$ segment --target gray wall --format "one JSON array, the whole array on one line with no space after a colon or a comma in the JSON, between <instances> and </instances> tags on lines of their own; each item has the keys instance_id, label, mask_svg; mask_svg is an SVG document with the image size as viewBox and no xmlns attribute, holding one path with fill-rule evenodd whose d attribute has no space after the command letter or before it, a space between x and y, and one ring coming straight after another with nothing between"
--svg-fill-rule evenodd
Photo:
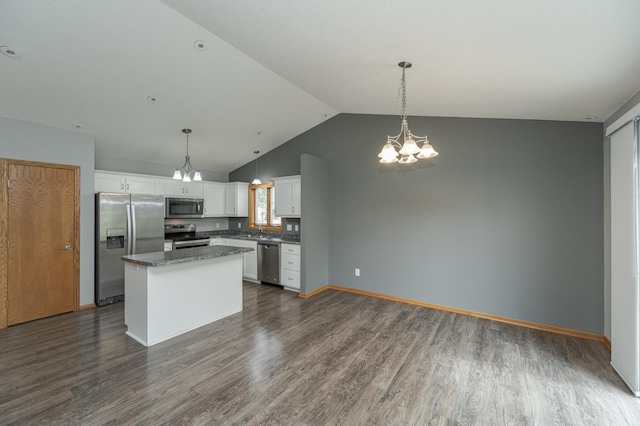
<instances>
[{"instance_id":1,"label":"gray wall","mask_svg":"<svg viewBox=\"0 0 640 426\"><path fill-rule=\"evenodd\" d=\"M610 229L610 207L611 209L610 199L610 139L605 137L603 150L604 150L603 172L604 184L604 335L610 339L611 337L611 272L610 268L611 264L610 251L611 250L610 241L611 236ZM640 103L640 92L638 92L618 110L607 119L604 124L603 131L610 125L636 105Z\"/></svg>"},{"instance_id":2,"label":"gray wall","mask_svg":"<svg viewBox=\"0 0 640 426\"><path fill-rule=\"evenodd\" d=\"M0 116L0 157L13 159L53 163L80 166L80 298L80 305L91 304L94 300L94 184L94 166L95 144L93 135L6 118Z\"/></svg>"},{"instance_id":3,"label":"gray wall","mask_svg":"<svg viewBox=\"0 0 640 426\"><path fill-rule=\"evenodd\" d=\"M333 284L453 307L598 333L603 333L603 177L602 124L548 121L409 117L409 126L417 135L426 133L441 156L413 167L389 166L377 164L377 155L388 134L398 133L400 122L397 116L382 116L341 114L260 157L260 176L298 174L300 170L299 154L308 153L327 160L330 175L329 256L329 281ZM250 163L230 174L230 180L245 180L254 164ZM361 277L354 277L354 268L361 268Z\"/></svg>"},{"instance_id":4,"label":"gray wall","mask_svg":"<svg viewBox=\"0 0 640 426\"><path fill-rule=\"evenodd\" d=\"M300 159L301 167L302 216L304 220L301 235L301 293L309 293L329 283L329 254L330 248L329 244L330 214L330 183L329 166L326 161L318 157L307 154L302 154Z\"/></svg>"},{"instance_id":5,"label":"gray wall","mask_svg":"<svg viewBox=\"0 0 640 426\"><path fill-rule=\"evenodd\" d=\"M106 156L101 156L97 155L95 158L95 170L101 170L128 173L134 173L151 175L165 177L172 177L175 169L182 166L184 159L176 158L176 164L172 165L166 165L128 159L124 159ZM216 172L200 169L203 180L207 181L224 182L228 182L228 173Z\"/></svg>"}]
</instances>

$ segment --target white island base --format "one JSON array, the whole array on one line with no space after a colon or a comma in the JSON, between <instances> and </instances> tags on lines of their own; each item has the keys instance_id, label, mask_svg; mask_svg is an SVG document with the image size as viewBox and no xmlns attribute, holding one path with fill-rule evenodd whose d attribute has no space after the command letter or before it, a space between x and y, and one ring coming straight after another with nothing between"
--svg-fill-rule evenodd
<instances>
[{"instance_id":1,"label":"white island base","mask_svg":"<svg viewBox=\"0 0 640 426\"><path fill-rule=\"evenodd\" d=\"M236 254L227 256L160 266L147 266L125 261L125 323L128 329L126 334L145 346L150 346L241 311L242 307L242 254Z\"/></svg>"}]
</instances>

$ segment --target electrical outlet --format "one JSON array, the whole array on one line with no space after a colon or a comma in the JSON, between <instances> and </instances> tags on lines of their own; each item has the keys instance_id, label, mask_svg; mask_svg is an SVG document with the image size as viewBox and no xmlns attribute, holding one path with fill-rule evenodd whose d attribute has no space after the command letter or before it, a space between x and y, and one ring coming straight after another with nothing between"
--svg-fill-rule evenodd
<instances>
[{"instance_id":1,"label":"electrical outlet","mask_svg":"<svg viewBox=\"0 0 640 426\"><path fill-rule=\"evenodd\" d=\"M215 225L216 229L218 229L220 228L220 223L216 223L216 227Z\"/></svg>"},{"instance_id":2,"label":"electrical outlet","mask_svg":"<svg viewBox=\"0 0 640 426\"><path fill-rule=\"evenodd\" d=\"M289 231L292 231L292 226L291 224L287 224L286 228L288 232Z\"/></svg>"},{"instance_id":3,"label":"electrical outlet","mask_svg":"<svg viewBox=\"0 0 640 426\"><path fill-rule=\"evenodd\" d=\"M237 224L237 228L241 229L239 228L241 228L241 224L239 221Z\"/></svg>"},{"instance_id":4,"label":"electrical outlet","mask_svg":"<svg viewBox=\"0 0 640 426\"><path fill-rule=\"evenodd\" d=\"M295 227L295 231L298 232L299 230L299 225L296 224Z\"/></svg>"},{"instance_id":5,"label":"electrical outlet","mask_svg":"<svg viewBox=\"0 0 640 426\"><path fill-rule=\"evenodd\" d=\"M360 275L360 270L359 268L355 268L355 276L359 277Z\"/></svg>"}]
</instances>

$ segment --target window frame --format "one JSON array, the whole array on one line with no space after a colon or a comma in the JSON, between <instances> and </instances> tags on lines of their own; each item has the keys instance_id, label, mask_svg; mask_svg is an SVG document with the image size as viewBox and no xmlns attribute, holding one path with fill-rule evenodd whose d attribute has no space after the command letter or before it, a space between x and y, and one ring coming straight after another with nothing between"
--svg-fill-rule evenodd
<instances>
[{"instance_id":1,"label":"window frame","mask_svg":"<svg viewBox=\"0 0 640 426\"><path fill-rule=\"evenodd\" d=\"M262 225L262 229L266 231L282 231L282 220L280 226L275 226L271 225L272 221L271 200L272 193L275 189L275 185L272 181L259 184L249 184L249 230L259 230L261 225L256 224L256 190L260 188L265 188L267 191L267 225Z\"/></svg>"}]
</instances>

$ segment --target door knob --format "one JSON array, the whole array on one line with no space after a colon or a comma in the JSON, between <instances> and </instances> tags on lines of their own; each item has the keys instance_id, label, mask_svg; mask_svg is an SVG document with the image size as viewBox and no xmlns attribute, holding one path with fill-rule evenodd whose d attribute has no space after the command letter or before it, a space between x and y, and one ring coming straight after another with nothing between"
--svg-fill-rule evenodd
<instances>
[{"instance_id":1,"label":"door knob","mask_svg":"<svg viewBox=\"0 0 640 426\"><path fill-rule=\"evenodd\" d=\"M64 247L60 247L59 250L61 250L70 251L72 247L71 245L65 245Z\"/></svg>"}]
</instances>

